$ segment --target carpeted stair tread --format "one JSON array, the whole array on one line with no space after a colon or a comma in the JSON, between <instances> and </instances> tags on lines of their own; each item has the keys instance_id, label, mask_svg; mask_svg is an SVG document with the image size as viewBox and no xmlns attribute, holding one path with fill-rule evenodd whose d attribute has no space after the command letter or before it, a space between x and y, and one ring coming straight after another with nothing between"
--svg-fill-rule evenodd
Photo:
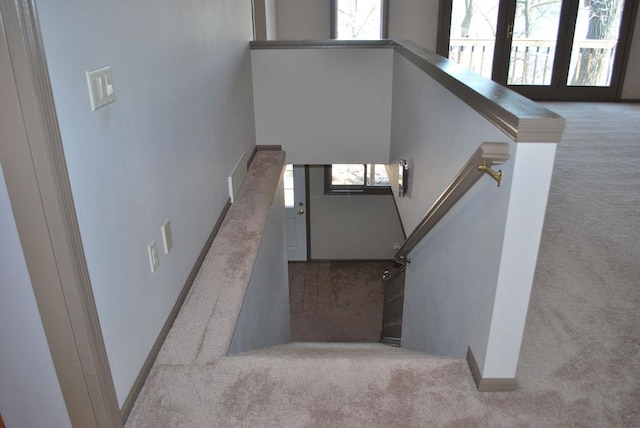
<instances>
[{"instance_id":1,"label":"carpeted stair tread","mask_svg":"<svg viewBox=\"0 0 640 428\"><path fill-rule=\"evenodd\" d=\"M401 359L414 358L422 360L428 359L437 360L442 360L446 358L403 348L389 346L377 343L336 343L314 342L296 342L292 343L254 350L234 356L243 358L254 357L266 357L296 359L303 359L307 358L312 359L366 358L371 359Z\"/></svg>"}]
</instances>

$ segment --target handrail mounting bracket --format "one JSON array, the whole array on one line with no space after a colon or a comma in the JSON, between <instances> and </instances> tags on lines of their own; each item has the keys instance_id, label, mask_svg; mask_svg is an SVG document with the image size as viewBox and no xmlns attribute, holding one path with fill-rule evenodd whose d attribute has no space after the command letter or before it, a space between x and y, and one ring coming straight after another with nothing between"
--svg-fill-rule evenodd
<instances>
[{"instance_id":1,"label":"handrail mounting bracket","mask_svg":"<svg viewBox=\"0 0 640 428\"><path fill-rule=\"evenodd\" d=\"M498 187L500 187L501 181L503 174L501 170L496 171L492 169L490 165L485 161L482 161L478 166L478 170L483 172L491 176L497 183Z\"/></svg>"}]
</instances>

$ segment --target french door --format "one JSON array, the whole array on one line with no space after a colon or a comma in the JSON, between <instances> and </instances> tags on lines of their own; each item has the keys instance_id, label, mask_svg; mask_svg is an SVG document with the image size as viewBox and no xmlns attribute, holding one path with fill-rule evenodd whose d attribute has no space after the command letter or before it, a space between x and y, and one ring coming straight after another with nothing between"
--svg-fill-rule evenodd
<instances>
[{"instance_id":1,"label":"french door","mask_svg":"<svg viewBox=\"0 0 640 428\"><path fill-rule=\"evenodd\" d=\"M438 47L438 52L484 76L504 85L532 99L541 100L586 100L613 101L619 97L624 59L637 2L630 0L443 0Z\"/></svg>"}]
</instances>

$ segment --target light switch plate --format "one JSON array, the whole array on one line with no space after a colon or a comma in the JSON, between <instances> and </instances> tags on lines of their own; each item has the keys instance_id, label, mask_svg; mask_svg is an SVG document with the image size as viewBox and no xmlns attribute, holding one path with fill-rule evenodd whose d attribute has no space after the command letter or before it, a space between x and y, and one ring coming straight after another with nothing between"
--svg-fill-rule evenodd
<instances>
[{"instance_id":1,"label":"light switch plate","mask_svg":"<svg viewBox=\"0 0 640 428\"><path fill-rule=\"evenodd\" d=\"M86 71L86 75L90 98L92 112L115 101L115 92L112 73L111 66L105 66L94 70Z\"/></svg>"},{"instance_id":2,"label":"light switch plate","mask_svg":"<svg viewBox=\"0 0 640 428\"><path fill-rule=\"evenodd\" d=\"M148 248L148 254L150 263L151 273L155 272L159 266L159 258L157 249L157 245L155 240L154 240L148 245L147 250Z\"/></svg>"},{"instance_id":3,"label":"light switch plate","mask_svg":"<svg viewBox=\"0 0 640 428\"><path fill-rule=\"evenodd\" d=\"M166 219L161 227L161 231L163 240L164 250L164 254L168 254L173 246L173 241L170 220Z\"/></svg>"}]
</instances>

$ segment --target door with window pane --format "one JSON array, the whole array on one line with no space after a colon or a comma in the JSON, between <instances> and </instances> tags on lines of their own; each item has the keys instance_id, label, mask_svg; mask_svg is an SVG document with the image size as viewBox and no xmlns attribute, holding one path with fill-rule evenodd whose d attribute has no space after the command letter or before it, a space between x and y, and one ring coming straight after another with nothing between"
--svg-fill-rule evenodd
<instances>
[{"instance_id":1,"label":"door with window pane","mask_svg":"<svg viewBox=\"0 0 640 428\"><path fill-rule=\"evenodd\" d=\"M621 67L626 40L619 36L630 31L632 0L451 0L451 6L448 55L450 59L533 99L578 99L611 100L615 99L620 81ZM442 43L439 50L442 55Z\"/></svg>"}]
</instances>

